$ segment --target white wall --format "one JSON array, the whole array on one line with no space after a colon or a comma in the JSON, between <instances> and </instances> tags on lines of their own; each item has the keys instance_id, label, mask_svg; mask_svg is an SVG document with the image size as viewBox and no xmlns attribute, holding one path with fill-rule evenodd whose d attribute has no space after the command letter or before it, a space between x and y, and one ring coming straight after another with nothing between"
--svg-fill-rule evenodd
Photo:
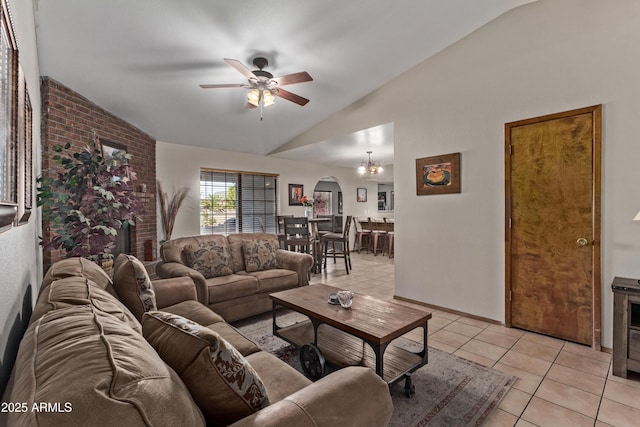
<instances>
[{"instance_id":1,"label":"white wall","mask_svg":"<svg viewBox=\"0 0 640 427\"><path fill-rule=\"evenodd\" d=\"M28 321L42 275L42 261L38 241L40 218L39 212L33 212L28 224L13 228L0 235L0 324L2 328L0 332L0 395L5 384L6 378L10 372L19 340ZM15 28L20 60L24 70L33 110L33 137L34 177L40 174L40 130L41 102L39 78L40 74L37 58L33 9L32 2L21 0L9 0Z\"/></svg>"},{"instance_id":2,"label":"white wall","mask_svg":"<svg viewBox=\"0 0 640 427\"><path fill-rule=\"evenodd\" d=\"M630 221L640 208L640 179L638 131L637 123L640 110L640 3L636 0L543 0L512 10L289 143L299 145L333 137L334 129L363 129L374 123L395 122L394 183L396 202L396 294L402 296L504 322L504 123L603 103L602 300L602 346L612 347L612 296L610 285L614 276L640 277L640 224ZM451 153L462 152L462 193L457 195L415 196L415 158Z\"/></svg>"},{"instance_id":3,"label":"white wall","mask_svg":"<svg viewBox=\"0 0 640 427\"><path fill-rule=\"evenodd\" d=\"M352 168L334 167L312 162L305 162L197 147L158 141L156 148L157 176L167 193L185 186L190 189L189 195L177 217L172 236L172 238L199 234L199 173L201 167L231 170L280 174L280 214L286 215L291 214L299 216L303 215L303 206L288 206L288 184L302 184L304 188L304 195L311 197L316 184L322 177L329 176L336 178L343 192L343 215L366 216L376 217L377 182L363 181L356 171L357 165ZM368 203L356 203L356 187L364 187L368 189ZM164 232L159 221L158 232L158 240L164 240Z\"/></svg>"}]
</instances>

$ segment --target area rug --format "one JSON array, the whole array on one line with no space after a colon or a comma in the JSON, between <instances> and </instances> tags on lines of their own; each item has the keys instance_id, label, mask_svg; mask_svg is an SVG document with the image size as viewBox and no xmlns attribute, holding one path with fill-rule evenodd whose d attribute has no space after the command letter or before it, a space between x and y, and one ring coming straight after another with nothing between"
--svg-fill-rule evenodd
<instances>
[{"instance_id":1,"label":"area rug","mask_svg":"<svg viewBox=\"0 0 640 427\"><path fill-rule=\"evenodd\" d=\"M416 391L410 399L404 395L404 381L395 384L390 389L394 407L394 412L390 425L394 427L417 426L480 426L485 421L516 380L514 376L491 369L470 361L434 348L429 347L429 362L411 375ZM272 319L269 314L238 322L233 325L247 336L258 343L261 347L302 372L300 367L297 348L272 335ZM291 312L277 316L281 326L305 319L301 315ZM398 345L411 347L417 344L403 337Z\"/></svg>"}]
</instances>

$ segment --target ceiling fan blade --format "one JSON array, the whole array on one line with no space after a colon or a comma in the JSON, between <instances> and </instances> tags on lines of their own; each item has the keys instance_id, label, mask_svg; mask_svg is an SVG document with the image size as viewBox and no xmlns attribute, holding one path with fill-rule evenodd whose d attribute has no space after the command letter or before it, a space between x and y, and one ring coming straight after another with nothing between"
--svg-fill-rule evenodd
<instances>
[{"instance_id":1,"label":"ceiling fan blade","mask_svg":"<svg viewBox=\"0 0 640 427\"><path fill-rule=\"evenodd\" d=\"M286 75L271 79L276 82L277 82L279 86L294 84L311 81L314 79L305 71L301 72Z\"/></svg>"},{"instance_id":2,"label":"ceiling fan blade","mask_svg":"<svg viewBox=\"0 0 640 427\"><path fill-rule=\"evenodd\" d=\"M243 87L246 85L242 84L202 84L204 85L200 85L200 87L205 89L214 88L222 88L239 87Z\"/></svg>"},{"instance_id":3,"label":"ceiling fan blade","mask_svg":"<svg viewBox=\"0 0 640 427\"><path fill-rule=\"evenodd\" d=\"M280 88L272 94L274 94L274 95L295 103L301 106L302 106L306 105L309 101L310 100L303 97L293 93Z\"/></svg>"},{"instance_id":4,"label":"ceiling fan blade","mask_svg":"<svg viewBox=\"0 0 640 427\"><path fill-rule=\"evenodd\" d=\"M254 109L258 107L248 102L246 104L246 109Z\"/></svg>"},{"instance_id":5,"label":"ceiling fan blade","mask_svg":"<svg viewBox=\"0 0 640 427\"><path fill-rule=\"evenodd\" d=\"M229 65L233 67L242 74L248 79L252 78L257 79L257 76L247 67L240 61L234 59L230 59L226 58L223 60Z\"/></svg>"}]
</instances>

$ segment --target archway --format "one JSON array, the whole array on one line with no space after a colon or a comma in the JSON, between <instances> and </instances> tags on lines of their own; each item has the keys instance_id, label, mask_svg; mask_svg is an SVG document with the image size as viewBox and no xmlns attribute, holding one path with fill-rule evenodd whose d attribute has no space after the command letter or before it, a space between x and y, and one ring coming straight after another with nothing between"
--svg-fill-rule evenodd
<instances>
[{"instance_id":1,"label":"archway","mask_svg":"<svg viewBox=\"0 0 640 427\"><path fill-rule=\"evenodd\" d=\"M342 190L340 184L336 178L331 176L324 176L319 179L315 186L313 194L314 204L314 217L330 217L334 219L332 222L319 223L319 229L323 229L322 231L342 232L343 222L343 201Z\"/></svg>"}]
</instances>

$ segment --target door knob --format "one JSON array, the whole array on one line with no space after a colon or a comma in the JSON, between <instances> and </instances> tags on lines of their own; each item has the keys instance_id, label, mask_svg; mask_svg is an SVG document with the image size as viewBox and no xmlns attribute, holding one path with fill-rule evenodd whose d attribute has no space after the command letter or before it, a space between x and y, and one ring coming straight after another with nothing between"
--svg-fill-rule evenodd
<instances>
[{"instance_id":1,"label":"door knob","mask_svg":"<svg viewBox=\"0 0 640 427\"><path fill-rule=\"evenodd\" d=\"M581 247L583 247L587 245L588 244L588 240L585 238L580 238L575 242Z\"/></svg>"}]
</instances>

